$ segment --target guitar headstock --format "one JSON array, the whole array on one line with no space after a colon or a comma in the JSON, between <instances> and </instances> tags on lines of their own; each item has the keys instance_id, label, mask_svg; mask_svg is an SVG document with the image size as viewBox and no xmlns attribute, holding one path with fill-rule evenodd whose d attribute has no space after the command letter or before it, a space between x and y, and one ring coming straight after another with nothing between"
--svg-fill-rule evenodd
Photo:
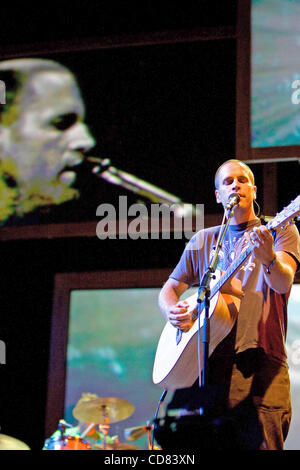
<instances>
[{"instance_id":1,"label":"guitar headstock","mask_svg":"<svg viewBox=\"0 0 300 470\"><path fill-rule=\"evenodd\" d=\"M300 213L300 195L298 195L288 206L283 209L280 213L276 214L275 218L270 221L267 225L267 229L271 230L275 229L280 226L284 228L294 220Z\"/></svg>"}]
</instances>

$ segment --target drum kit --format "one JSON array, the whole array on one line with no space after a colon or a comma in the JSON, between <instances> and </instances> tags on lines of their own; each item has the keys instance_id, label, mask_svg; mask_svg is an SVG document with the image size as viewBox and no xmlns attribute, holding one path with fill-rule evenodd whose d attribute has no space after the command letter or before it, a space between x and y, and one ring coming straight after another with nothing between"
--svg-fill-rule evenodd
<instances>
[{"instance_id":1,"label":"drum kit","mask_svg":"<svg viewBox=\"0 0 300 470\"><path fill-rule=\"evenodd\" d=\"M128 442L120 442L118 436L110 436L109 432L111 428L111 424L117 423L128 418L133 414L135 407L129 402L120 398L110 397L88 399L80 399L73 410L73 415L81 424L74 428L63 420L59 422L58 429L50 438L45 441L43 450L111 450L115 451L120 450L140 450L140 447ZM148 422L145 426L138 426L131 428L125 429L124 433L126 441L134 441L147 434L148 436L148 450L152 449L152 445L151 432L153 428ZM93 396L91 394L82 394Z\"/></svg>"},{"instance_id":2,"label":"drum kit","mask_svg":"<svg viewBox=\"0 0 300 470\"><path fill-rule=\"evenodd\" d=\"M73 410L73 416L79 421L79 425L75 427L60 419L58 426L58 430L49 438L45 440L43 450L111 450L115 451L120 450L141 450L140 447L129 442L120 442L118 436L110 436L109 432L112 424L117 423L130 417L136 408L128 401L119 398L111 397L106 397L102 398L92 394L83 394L81 398ZM124 434L126 441L135 441L143 436L147 434L147 440L148 450L155 450L159 448L152 445L151 433L154 427L148 422L143 426L138 426L125 429ZM0 450L30 450L30 447L25 443L13 437L4 434L0 434Z\"/></svg>"}]
</instances>

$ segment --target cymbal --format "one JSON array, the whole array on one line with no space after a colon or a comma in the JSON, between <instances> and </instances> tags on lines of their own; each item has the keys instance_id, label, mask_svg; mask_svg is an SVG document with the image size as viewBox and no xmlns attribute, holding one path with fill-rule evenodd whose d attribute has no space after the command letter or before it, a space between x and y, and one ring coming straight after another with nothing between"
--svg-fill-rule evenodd
<instances>
[{"instance_id":1,"label":"cymbal","mask_svg":"<svg viewBox=\"0 0 300 470\"><path fill-rule=\"evenodd\" d=\"M0 450L30 450L29 446L23 442L15 438L2 434L0 434Z\"/></svg>"},{"instance_id":2,"label":"cymbal","mask_svg":"<svg viewBox=\"0 0 300 470\"><path fill-rule=\"evenodd\" d=\"M100 398L97 399L86 401L76 405L73 411L73 416L80 421L85 423L106 424L114 423L125 419L132 415L135 408L130 402L119 398L110 397Z\"/></svg>"}]
</instances>

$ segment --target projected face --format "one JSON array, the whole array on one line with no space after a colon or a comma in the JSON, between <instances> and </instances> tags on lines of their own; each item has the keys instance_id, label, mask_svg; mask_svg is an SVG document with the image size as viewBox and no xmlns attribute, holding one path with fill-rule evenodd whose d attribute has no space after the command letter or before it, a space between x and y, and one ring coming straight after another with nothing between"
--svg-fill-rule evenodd
<instances>
[{"instance_id":1,"label":"projected face","mask_svg":"<svg viewBox=\"0 0 300 470\"><path fill-rule=\"evenodd\" d=\"M27 212L40 205L57 204L73 198L77 195L77 191L71 186L77 176L73 168L83 160L83 153L92 147L95 143L84 123L84 105L77 85L72 75L64 70L46 70L33 73L25 83L8 113L3 114L0 127L0 151L1 159L12 172L20 192L19 197L23 212Z\"/></svg>"}]
</instances>

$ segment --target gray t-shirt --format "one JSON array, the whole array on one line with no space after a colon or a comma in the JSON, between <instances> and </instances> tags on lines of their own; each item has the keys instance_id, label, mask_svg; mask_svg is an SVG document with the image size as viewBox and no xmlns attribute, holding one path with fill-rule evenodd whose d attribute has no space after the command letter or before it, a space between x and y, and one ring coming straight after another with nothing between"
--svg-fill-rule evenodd
<instances>
[{"instance_id":1,"label":"gray t-shirt","mask_svg":"<svg viewBox=\"0 0 300 470\"><path fill-rule=\"evenodd\" d=\"M249 348L262 347L268 355L281 361L286 361L285 341L287 328L287 305L289 294L280 294L270 289L264 279L264 272L261 263L255 260L252 253L240 266L234 276L241 280L245 295L242 300L236 326L235 343L235 352L239 353ZM213 256L220 228L219 226L200 231L190 240L185 249L178 264L170 276L191 286L199 286L201 279ZM240 254L246 243L244 233L260 223L259 218L248 223L237 225L229 225L219 256L218 269L225 270ZM279 230L276 234L274 245L275 251L286 251L297 261L299 269L300 257L300 245L299 232L293 223L284 230Z\"/></svg>"}]
</instances>

